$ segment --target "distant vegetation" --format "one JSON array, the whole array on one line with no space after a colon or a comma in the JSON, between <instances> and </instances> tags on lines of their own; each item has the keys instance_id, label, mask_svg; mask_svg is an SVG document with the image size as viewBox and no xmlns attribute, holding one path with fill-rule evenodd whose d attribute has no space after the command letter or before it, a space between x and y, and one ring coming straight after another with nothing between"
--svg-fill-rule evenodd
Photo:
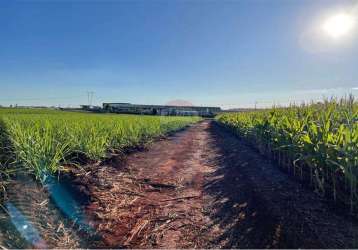
<instances>
[{"instance_id":1,"label":"distant vegetation","mask_svg":"<svg viewBox=\"0 0 358 250\"><path fill-rule=\"evenodd\" d=\"M357 209L358 203L357 183L358 179L358 103L351 97L346 99L325 101L324 103L301 106L294 106L287 108L275 108L253 112L222 114L217 118L220 123L230 128L236 133L250 142L264 154L273 158L278 161L279 165L300 178L308 181L322 194L349 204L352 210Z\"/></svg>"},{"instance_id":2,"label":"distant vegetation","mask_svg":"<svg viewBox=\"0 0 358 250\"><path fill-rule=\"evenodd\" d=\"M84 158L95 161L102 159L107 156L108 152L136 146L153 138L181 128L200 119L196 117L171 117L123 115L92 114L60 111L45 109L0 109L0 160L3 175L15 168L25 169L35 174L37 178L44 178L49 174L56 173L60 168L61 164L77 163L79 158Z\"/></svg>"}]
</instances>

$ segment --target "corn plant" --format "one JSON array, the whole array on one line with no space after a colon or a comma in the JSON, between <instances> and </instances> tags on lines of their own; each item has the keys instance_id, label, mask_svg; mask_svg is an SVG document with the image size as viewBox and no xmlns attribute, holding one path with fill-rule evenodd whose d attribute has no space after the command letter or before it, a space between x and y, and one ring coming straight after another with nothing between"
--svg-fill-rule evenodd
<instances>
[{"instance_id":1,"label":"corn plant","mask_svg":"<svg viewBox=\"0 0 358 250\"><path fill-rule=\"evenodd\" d=\"M267 110L220 115L217 120L221 123L248 140L263 153L275 159L281 167L303 179L304 173L308 172L308 180L318 193L331 197L336 201L340 200L349 203L352 211L357 208L358 202L357 189L358 179L358 104L352 95L345 99L336 100L336 99L327 100L322 103L309 105L293 106L286 108L274 108Z\"/></svg>"}]
</instances>

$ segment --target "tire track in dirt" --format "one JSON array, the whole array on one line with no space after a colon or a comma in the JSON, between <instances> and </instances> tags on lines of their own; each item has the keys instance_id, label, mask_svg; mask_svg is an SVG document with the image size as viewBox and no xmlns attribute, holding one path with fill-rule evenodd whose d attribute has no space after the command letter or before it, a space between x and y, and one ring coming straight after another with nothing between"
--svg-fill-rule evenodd
<instances>
[{"instance_id":1,"label":"tire track in dirt","mask_svg":"<svg viewBox=\"0 0 358 250\"><path fill-rule=\"evenodd\" d=\"M134 153L127 157L124 166L120 171L108 166L90 177L86 182L92 197L95 201L88 207L88 212L104 241L102 246L111 247L163 247L167 248L190 247L204 247L208 240L203 233L208 223L209 218L203 212L206 197L203 192L206 175L214 171L212 167L206 165L207 157L210 146L208 129L209 123L203 122L164 140L155 143L146 151ZM94 184L100 179L103 185Z\"/></svg>"},{"instance_id":2,"label":"tire track in dirt","mask_svg":"<svg viewBox=\"0 0 358 250\"><path fill-rule=\"evenodd\" d=\"M146 150L128 155L124 162L119 160L96 169L77 180L84 186L91 198L91 202L86 208L88 219L102 237L101 241L93 242L92 247L167 248L312 248L337 247L355 247L357 223L328 209L325 203L316 195L288 177L237 138L211 121L204 121L174 135L154 143Z\"/></svg>"}]
</instances>

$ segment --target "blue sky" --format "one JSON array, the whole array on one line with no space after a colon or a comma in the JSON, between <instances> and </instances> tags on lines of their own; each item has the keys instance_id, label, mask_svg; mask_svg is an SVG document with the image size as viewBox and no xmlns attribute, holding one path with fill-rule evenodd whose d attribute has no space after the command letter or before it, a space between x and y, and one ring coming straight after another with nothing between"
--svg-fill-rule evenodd
<instances>
[{"instance_id":1,"label":"blue sky","mask_svg":"<svg viewBox=\"0 0 358 250\"><path fill-rule=\"evenodd\" d=\"M138 1L119 1L1 1L0 9L0 104L76 106L87 102L87 91L95 91L94 103L111 102L125 102L149 104L162 104L175 99L187 100L196 105L221 106L225 108L240 107L252 107L256 101L259 107L313 99L317 100L323 96L340 95L347 93L358 94L358 41L354 35L342 43L334 44L311 37L309 30L322 13L342 8L352 9L358 1L304 0L292 0L180 1L160 1L156 0Z\"/></svg>"}]
</instances>

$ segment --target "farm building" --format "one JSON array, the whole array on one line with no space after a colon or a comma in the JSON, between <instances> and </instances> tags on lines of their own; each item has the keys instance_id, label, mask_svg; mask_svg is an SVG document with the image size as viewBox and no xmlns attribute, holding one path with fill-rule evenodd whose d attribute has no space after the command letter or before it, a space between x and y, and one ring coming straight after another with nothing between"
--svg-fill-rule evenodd
<instances>
[{"instance_id":1,"label":"farm building","mask_svg":"<svg viewBox=\"0 0 358 250\"><path fill-rule=\"evenodd\" d=\"M212 117L221 111L221 107L212 107L190 106L182 106L160 105L144 105L125 103L103 103L103 110L109 112L120 113L137 114L160 115L174 115L193 116L197 116Z\"/></svg>"}]
</instances>

